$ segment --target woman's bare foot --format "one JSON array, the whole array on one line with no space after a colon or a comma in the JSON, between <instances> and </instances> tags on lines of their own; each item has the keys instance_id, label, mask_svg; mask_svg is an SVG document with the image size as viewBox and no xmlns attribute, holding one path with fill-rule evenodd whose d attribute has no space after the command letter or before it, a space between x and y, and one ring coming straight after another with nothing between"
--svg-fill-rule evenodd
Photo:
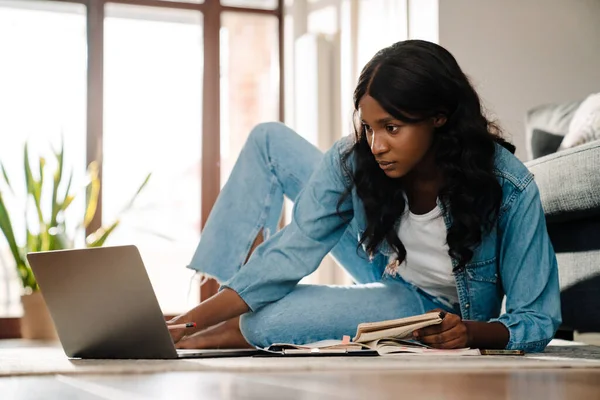
<instances>
[{"instance_id":1,"label":"woman's bare foot","mask_svg":"<svg viewBox=\"0 0 600 400\"><path fill-rule=\"evenodd\" d=\"M236 317L208 330L200 332L188 337L184 338L176 344L176 347L182 349L209 349L232 348L253 348L244 338L239 328L239 317Z\"/></svg>"}]
</instances>

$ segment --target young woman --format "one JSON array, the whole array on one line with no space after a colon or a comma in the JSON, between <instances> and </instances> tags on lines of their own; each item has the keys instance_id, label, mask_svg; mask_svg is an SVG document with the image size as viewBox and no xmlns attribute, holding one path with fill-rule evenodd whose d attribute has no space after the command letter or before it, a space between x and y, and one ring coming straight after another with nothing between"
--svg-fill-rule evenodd
<instances>
[{"instance_id":1,"label":"young woman","mask_svg":"<svg viewBox=\"0 0 600 400\"><path fill-rule=\"evenodd\" d=\"M410 39L379 51L363 70L354 94L355 134L341 139L324 155L286 126L278 123L261 124L254 129L214 207L190 267L221 282L220 293L169 323L197 322L196 330L172 330L173 338L179 348L267 346L274 342L302 343L353 336L359 323L407 317L439 308L447 313L441 325L415 331L415 338L438 349L467 347L521 349L532 352L543 351L561 322L557 262L547 232L538 190L531 173L513 154L515 148L500 137L498 128L484 116L478 96L452 55L437 44ZM299 280L316 270L324 256L330 252L358 283L351 286L298 285ZM295 202L292 223L276 233L284 195ZM506 295L506 312L500 315L503 296Z\"/></svg>"}]
</instances>

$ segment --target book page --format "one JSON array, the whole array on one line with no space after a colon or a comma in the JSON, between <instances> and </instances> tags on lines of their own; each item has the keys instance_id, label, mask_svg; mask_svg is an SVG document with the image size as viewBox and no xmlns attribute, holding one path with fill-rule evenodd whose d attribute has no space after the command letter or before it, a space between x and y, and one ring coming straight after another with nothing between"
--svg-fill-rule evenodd
<instances>
[{"instance_id":1,"label":"book page","mask_svg":"<svg viewBox=\"0 0 600 400\"><path fill-rule=\"evenodd\" d=\"M377 348L377 346L404 346L413 347L428 348L432 348L432 347L412 339L411 340L394 338L387 338L383 339L379 339L371 342L364 343L371 348Z\"/></svg>"},{"instance_id":2,"label":"book page","mask_svg":"<svg viewBox=\"0 0 600 400\"><path fill-rule=\"evenodd\" d=\"M425 344L411 340L389 339L379 339L365 344L371 349L377 350L380 355L409 354L427 355L450 356L481 355L480 349L463 348L457 349L439 349L433 348Z\"/></svg>"},{"instance_id":3,"label":"book page","mask_svg":"<svg viewBox=\"0 0 600 400\"><path fill-rule=\"evenodd\" d=\"M407 326L427 321L436 321L441 322L441 318L440 313L428 313L420 315L409 317L392 320L382 321L378 322L362 323L358 325L357 334L364 332L369 332L392 328L394 327Z\"/></svg>"},{"instance_id":4,"label":"book page","mask_svg":"<svg viewBox=\"0 0 600 400\"><path fill-rule=\"evenodd\" d=\"M346 343L341 340L324 340L315 342L302 345L293 344L285 343L278 343L270 345L266 350L283 349L338 349L359 350L366 347L362 344L350 342L346 342Z\"/></svg>"},{"instance_id":5,"label":"book page","mask_svg":"<svg viewBox=\"0 0 600 400\"><path fill-rule=\"evenodd\" d=\"M379 339L387 338L408 339L412 338L412 332L425 327L441 323L439 316L437 320L430 320L403 326L380 330L367 332L357 332L357 336L353 339L353 342L360 343L368 342Z\"/></svg>"},{"instance_id":6,"label":"book page","mask_svg":"<svg viewBox=\"0 0 600 400\"><path fill-rule=\"evenodd\" d=\"M482 355L478 349L463 348L457 349L444 349L426 348L414 346L381 345L377 350L380 355L385 356L390 356L404 354L409 354L429 356L465 356Z\"/></svg>"}]
</instances>

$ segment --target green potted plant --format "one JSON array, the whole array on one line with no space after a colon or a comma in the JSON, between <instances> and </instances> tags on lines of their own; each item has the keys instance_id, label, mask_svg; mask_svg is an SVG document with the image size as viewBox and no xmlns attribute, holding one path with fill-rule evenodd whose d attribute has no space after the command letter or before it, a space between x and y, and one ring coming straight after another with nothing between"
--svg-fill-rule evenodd
<instances>
[{"instance_id":1,"label":"green potted plant","mask_svg":"<svg viewBox=\"0 0 600 400\"><path fill-rule=\"evenodd\" d=\"M19 240L11 217L16 211L9 210L5 202L5 195L15 195L8 173L0 160L1 177L0 196L0 229L3 233L8 245L23 287L23 293L21 297L24 312L21 321L22 337L30 339L56 339L56 333L34 275L27 261L26 254L29 252L67 249L75 247L75 238L87 229L96 213L100 190L99 167L95 161L89 164L87 171L87 183L85 187L85 212L78 221L69 221L70 225L77 226L69 232L67 228L66 213L78 193L72 192L73 170L66 181L64 171L64 145L57 151L53 151L54 162L52 166L48 165L44 157L38 156L36 166L30 160L28 147L25 143L23 158L26 191L24 239ZM85 247L101 247L110 235L119 226L120 220L118 216L115 221L94 231L85 238ZM149 173L141 185L119 215L131 208L135 200L149 181L151 175Z\"/></svg>"}]
</instances>

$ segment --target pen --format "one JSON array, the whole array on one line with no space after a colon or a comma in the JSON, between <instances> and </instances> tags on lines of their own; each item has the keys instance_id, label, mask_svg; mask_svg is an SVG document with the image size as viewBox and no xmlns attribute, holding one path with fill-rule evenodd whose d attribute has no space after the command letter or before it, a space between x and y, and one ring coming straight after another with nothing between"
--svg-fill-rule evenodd
<instances>
[{"instance_id":1,"label":"pen","mask_svg":"<svg viewBox=\"0 0 600 400\"><path fill-rule=\"evenodd\" d=\"M175 329L192 328L196 327L196 323L195 322L191 322L191 323L180 324L172 325L168 325L168 329L171 330Z\"/></svg>"}]
</instances>

